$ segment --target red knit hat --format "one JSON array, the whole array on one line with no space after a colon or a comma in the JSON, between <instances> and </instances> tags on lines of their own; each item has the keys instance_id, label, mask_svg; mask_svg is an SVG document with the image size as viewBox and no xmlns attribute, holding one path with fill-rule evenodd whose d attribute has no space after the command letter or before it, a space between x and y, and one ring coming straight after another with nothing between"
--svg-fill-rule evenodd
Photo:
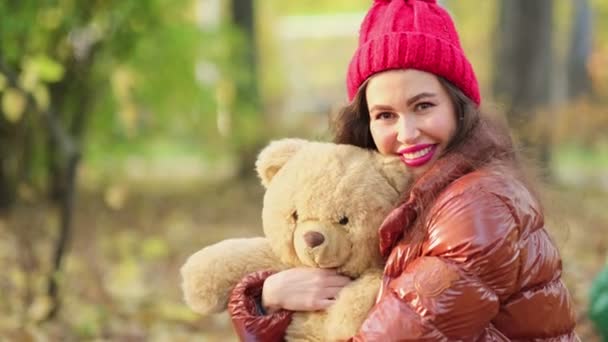
<instances>
[{"instance_id":1,"label":"red knit hat","mask_svg":"<svg viewBox=\"0 0 608 342\"><path fill-rule=\"evenodd\" d=\"M359 45L350 63L347 78L348 98L352 101L362 83L373 74L392 69L417 69L441 76L453 83L478 105L480 104L479 86L474 72L461 47L458 35L453 22L448 13L433 0L375 0L363 21L360 30Z\"/></svg>"}]
</instances>

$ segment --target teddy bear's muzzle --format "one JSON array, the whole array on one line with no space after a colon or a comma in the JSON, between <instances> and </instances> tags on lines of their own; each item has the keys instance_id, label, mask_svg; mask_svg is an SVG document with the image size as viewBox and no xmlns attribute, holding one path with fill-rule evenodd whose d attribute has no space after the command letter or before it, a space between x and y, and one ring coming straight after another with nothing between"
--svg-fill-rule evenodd
<instances>
[{"instance_id":1,"label":"teddy bear's muzzle","mask_svg":"<svg viewBox=\"0 0 608 342\"><path fill-rule=\"evenodd\" d=\"M310 221L299 224L294 233L294 246L298 257L303 264L311 267L332 268L340 267L347 261L351 254L351 244L347 234L341 227L335 227L331 224L326 224L316 221Z\"/></svg>"}]
</instances>

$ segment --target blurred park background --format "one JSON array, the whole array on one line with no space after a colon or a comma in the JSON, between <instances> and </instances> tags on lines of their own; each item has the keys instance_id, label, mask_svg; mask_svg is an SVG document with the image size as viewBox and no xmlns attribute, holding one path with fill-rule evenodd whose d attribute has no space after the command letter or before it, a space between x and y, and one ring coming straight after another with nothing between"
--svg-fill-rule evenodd
<instances>
[{"instance_id":1,"label":"blurred park background","mask_svg":"<svg viewBox=\"0 0 608 342\"><path fill-rule=\"evenodd\" d=\"M179 268L188 256L204 246L229 237L261 235L261 187L252 170L258 150L270 140L286 136L329 140L328 116L346 102L345 77L347 64L355 48L358 26L372 0L301 1L297 0L104 0L0 0L0 341L236 341L226 315L202 318L189 311L181 299ZM480 78L485 109L505 115L528 154L536 160L546 184L543 188L548 225L564 256L564 277L576 301L578 331L583 341L601 341L588 320L589 289L593 278L605 264L608 239L608 53L608 0L446 0L440 1L453 15L464 46Z\"/></svg>"}]
</instances>

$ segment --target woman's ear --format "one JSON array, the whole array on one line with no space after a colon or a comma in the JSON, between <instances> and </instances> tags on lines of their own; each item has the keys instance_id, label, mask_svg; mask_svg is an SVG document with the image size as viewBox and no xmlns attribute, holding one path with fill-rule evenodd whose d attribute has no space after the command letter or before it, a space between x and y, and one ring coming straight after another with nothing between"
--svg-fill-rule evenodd
<instances>
[{"instance_id":1,"label":"woman's ear","mask_svg":"<svg viewBox=\"0 0 608 342\"><path fill-rule=\"evenodd\" d=\"M273 141L261 151L256 162L256 170L263 186L267 188L271 180L282 167L304 146L310 142L300 139L283 139L281 140Z\"/></svg>"}]
</instances>

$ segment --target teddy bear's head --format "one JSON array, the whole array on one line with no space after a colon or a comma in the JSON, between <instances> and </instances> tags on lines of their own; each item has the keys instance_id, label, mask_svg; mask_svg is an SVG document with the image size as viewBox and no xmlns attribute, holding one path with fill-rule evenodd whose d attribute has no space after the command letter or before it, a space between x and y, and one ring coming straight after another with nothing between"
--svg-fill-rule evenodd
<instances>
[{"instance_id":1,"label":"teddy bear's head","mask_svg":"<svg viewBox=\"0 0 608 342\"><path fill-rule=\"evenodd\" d=\"M381 266L377 230L386 216L398 202L410 178L404 165L398 158L385 156L373 151L348 145L314 142L296 139L286 139L273 142L261 152L256 163L256 169L266 189L262 216L264 232L276 253L286 265L335 268L341 273L355 278L368 268Z\"/></svg>"}]
</instances>

